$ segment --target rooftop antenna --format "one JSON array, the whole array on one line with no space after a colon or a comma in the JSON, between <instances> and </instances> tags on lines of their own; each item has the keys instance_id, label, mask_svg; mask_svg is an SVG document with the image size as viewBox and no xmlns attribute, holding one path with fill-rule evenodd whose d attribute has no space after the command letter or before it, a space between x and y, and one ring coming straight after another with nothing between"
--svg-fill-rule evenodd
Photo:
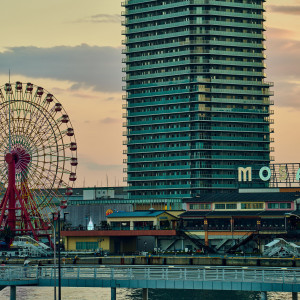
<instances>
[{"instance_id":1,"label":"rooftop antenna","mask_svg":"<svg viewBox=\"0 0 300 300\"><path fill-rule=\"evenodd\" d=\"M9 153L11 153L11 109L10 105L11 107L10 90L8 94L9 106ZM9 85L10 83L10 68L9 70Z\"/></svg>"}]
</instances>

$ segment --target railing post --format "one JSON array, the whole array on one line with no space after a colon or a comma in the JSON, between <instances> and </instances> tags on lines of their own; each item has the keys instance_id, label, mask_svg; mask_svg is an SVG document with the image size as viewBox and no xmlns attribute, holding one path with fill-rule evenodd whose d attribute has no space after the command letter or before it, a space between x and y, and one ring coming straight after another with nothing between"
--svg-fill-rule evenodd
<instances>
[{"instance_id":1,"label":"railing post","mask_svg":"<svg viewBox=\"0 0 300 300\"><path fill-rule=\"evenodd\" d=\"M10 300L16 300L16 286L11 286L10 289Z\"/></svg>"},{"instance_id":2,"label":"railing post","mask_svg":"<svg viewBox=\"0 0 300 300\"><path fill-rule=\"evenodd\" d=\"M116 300L116 287L111 287L111 300Z\"/></svg>"},{"instance_id":3,"label":"railing post","mask_svg":"<svg viewBox=\"0 0 300 300\"><path fill-rule=\"evenodd\" d=\"M260 295L260 299L263 300L267 300L267 293L263 291L262 291Z\"/></svg>"},{"instance_id":4,"label":"railing post","mask_svg":"<svg viewBox=\"0 0 300 300\"><path fill-rule=\"evenodd\" d=\"M264 270L262 270L262 282L266 281L265 280L264 275Z\"/></svg>"},{"instance_id":5,"label":"railing post","mask_svg":"<svg viewBox=\"0 0 300 300\"><path fill-rule=\"evenodd\" d=\"M184 280L187 280L187 269L185 267L184 272Z\"/></svg>"},{"instance_id":6,"label":"railing post","mask_svg":"<svg viewBox=\"0 0 300 300\"><path fill-rule=\"evenodd\" d=\"M114 270L115 269L111 268L111 279L114 279Z\"/></svg>"},{"instance_id":7,"label":"railing post","mask_svg":"<svg viewBox=\"0 0 300 300\"><path fill-rule=\"evenodd\" d=\"M222 280L225 281L225 269L223 267L222 274Z\"/></svg>"},{"instance_id":8,"label":"railing post","mask_svg":"<svg viewBox=\"0 0 300 300\"><path fill-rule=\"evenodd\" d=\"M206 271L207 270L203 269L203 280L206 280Z\"/></svg>"},{"instance_id":9,"label":"railing post","mask_svg":"<svg viewBox=\"0 0 300 300\"><path fill-rule=\"evenodd\" d=\"M97 277L97 270L94 266L94 279L98 278Z\"/></svg>"},{"instance_id":10,"label":"railing post","mask_svg":"<svg viewBox=\"0 0 300 300\"><path fill-rule=\"evenodd\" d=\"M148 288L143 288L142 293L142 299L144 300L148 300Z\"/></svg>"},{"instance_id":11,"label":"railing post","mask_svg":"<svg viewBox=\"0 0 300 300\"><path fill-rule=\"evenodd\" d=\"M80 279L80 267L77 267L77 279Z\"/></svg>"}]
</instances>

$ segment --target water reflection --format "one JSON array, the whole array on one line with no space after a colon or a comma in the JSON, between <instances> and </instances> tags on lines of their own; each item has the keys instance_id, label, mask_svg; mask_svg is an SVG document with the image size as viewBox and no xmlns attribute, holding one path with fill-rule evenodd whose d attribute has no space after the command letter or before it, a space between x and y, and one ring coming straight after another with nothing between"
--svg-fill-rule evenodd
<instances>
[{"instance_id":1,"label":"water reflection","mask_svg":"<svg viewBox=\"0 0 300 300\"><path fill-rule=\"evenodd\" d=\"M242 292L220 291L203 291L183 290L179 290L149 289L149 300L216 300L220 299L225 300L259 300L261 295L257 292ZM71 288L62 287L62 300L92 300L97 299L106 300L110 300L110 288ZM28 300L53 300L53 288L45 287L17 287L17 299ZM142 289L121 289L117 289L117 300L138 300L142 299ZM268 295L268 300L288 300L292 299L291 293L285 293L271 292L266 294ZM0 300L8 300L10 297L10 288L7 287L0 292Z\"/></svg>"}]
</instances>

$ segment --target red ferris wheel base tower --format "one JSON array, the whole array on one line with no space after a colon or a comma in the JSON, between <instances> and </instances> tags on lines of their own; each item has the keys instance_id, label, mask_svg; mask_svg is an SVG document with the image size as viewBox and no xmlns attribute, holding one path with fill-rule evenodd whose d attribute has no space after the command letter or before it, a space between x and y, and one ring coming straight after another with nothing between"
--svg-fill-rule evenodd
<instances>
[{"instance_id":1,"label":"red ferris wheel base tower","mask_svg":"<svg viewBox=\"0 0 300 300\"><path fill-rule=\"evenodd\" d=\"M50 237L47 233L49 226L44 222L40 216L36 215L34 219L29 214L28 209L28 198L23 196L22 191L17 190L15 183L15 175L16 177L15 165L19 158L16 153L6 153L5 160L8 165L8 186L1 202L0 208L1 212L0 219L0 223L2 228L8 227L12 232L14 236L25 235L33 235L34 239L38 240L40 236L48 236L49 241L51 241Z\"/></svg>"}]
</instances>

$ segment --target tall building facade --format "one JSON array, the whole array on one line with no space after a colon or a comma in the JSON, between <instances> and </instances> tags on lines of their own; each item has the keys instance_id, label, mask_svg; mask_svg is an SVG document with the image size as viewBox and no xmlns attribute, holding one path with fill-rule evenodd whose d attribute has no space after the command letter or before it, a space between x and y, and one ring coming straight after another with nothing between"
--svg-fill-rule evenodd
<instances>
[{"instance_id":1,"label":"tall building facade","mask_svg":"<svg viewBox=\"0 0 300 300\"><path fill-rule=\"evenodd\" d=\"M161 199L194 197L203 193L220 192L230 192L237 189L237 168L249 166L257 169L270 163L271 141L270 115L274 112L270 109L272 92L268 91L272 83L265 82L264 45L264 0L128 0L122 3L125 8L124 32L125 40L124 59L126 76L122 79L126 82L124 99L126 136L127 176L129 195L130 199ZM265 187L266 183L262 182L255 187Z\"/></svg>"}]
</instances>

